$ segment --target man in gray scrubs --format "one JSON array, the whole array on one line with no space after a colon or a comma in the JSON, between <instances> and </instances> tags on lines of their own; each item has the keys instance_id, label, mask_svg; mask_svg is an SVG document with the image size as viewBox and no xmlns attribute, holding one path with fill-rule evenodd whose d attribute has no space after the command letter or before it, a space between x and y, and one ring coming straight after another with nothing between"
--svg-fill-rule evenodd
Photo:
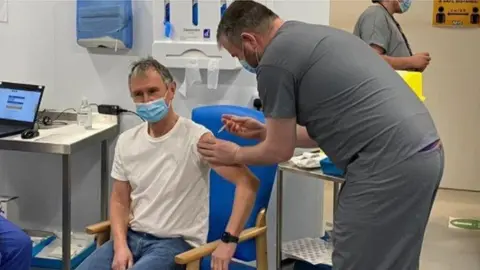
<instances>
[{"instance_id":1,"label":"man in gray scrubs","mask_svg":"<svg viewBox=\"0 0 480 270\"><path fill-rule=\"evenodd\" d=\"M334 223L334 241L333 268L337 270L404 270L417 269L424 234L432 205L443 171L443 150L435 125L427 109L398 74L367 45L361 40L349 33L326 26L309 24L296 21L284 21L269 9L255 1L243 0L232 2L218 25L217 37L219 44L240 60L247 69L257 74L259 96L263 102L266 125L261 124L253 119L227 115L222 118L229 131L239 136L261 140L256 146L240 147L232 142L216 139L196 145L203 158L214 163L227 164L273 164L289 160L293 154L295 147L320 147L339 168L346 171L346 181L339 195L339 202Z\"/></svg>"},{"instance_id":2,"label":"man in gray scrubs","mask_svg":"<svg viewBox=\"0 0 480 270\"><path fill-rule=\"evenodd\" d=\"M407 39L402 30L399 23L395 19L393 15L397 13L401 14L407 12L411 4L411 0L372 0L372 2L377 4L369 7L362 13L357 22L354 29L354 34L362 39L378 53L396 70L401 70L424 71L429 64L431 59L429 53L425 52L413 54Z\"/></svg>"}]
</instances>

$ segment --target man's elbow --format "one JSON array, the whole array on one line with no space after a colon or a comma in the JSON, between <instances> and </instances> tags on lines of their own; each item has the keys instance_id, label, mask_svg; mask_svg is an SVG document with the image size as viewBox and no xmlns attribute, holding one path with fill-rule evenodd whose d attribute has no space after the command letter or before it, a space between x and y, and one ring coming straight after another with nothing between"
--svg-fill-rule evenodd
<instances>
[{"instance_id":1,"label":"man's elbow","mask_svg":"<svg viewBox=\"0 0 480 270\"><path fill-rule=\"evenodd\" d=\"M281 158L281 162L285 162L290 160L294 154L295 148L295 147L291 146L293 147L290 147L284 150L280 156Z\"/></svg>"},{"instance_id":2,"label":"man's elbow","mask_svg":"<svg viewBox=\"0 0 480 270\"><path fill-rule=\"evenodd\" d=\"M242 190L247 193L251 196L255 196L260 186L260 182L258 178L249 170L247 166L241 166L243 172L236 175L241 176L236 179L236 181L232 181L235 183L237 189Z\"/></svg>"},{"instance_id":3,"label":"man's elbow","mask_svg":"<svg viewBox=\"0 0 480 270\"><path fill-rule=\"evenodd\" d=\"M294 153L295 148L293 147L279 147L277 146L274 151L271 151L272 155L273 153L272 157L275 161L275 163L281 163L290 160Z\"/></svg>"},{"instance_id":4,"label":"man's elbow","mask_svg":"<svg viewBox=\"0 0 480 270\"><path fill-rule=\"evenodd\" d=\"M237 182L237 187L246 189L247 190L251 192L249 193L255 194L257 193L260 186L260 182L258 178L253 175L254 174L250 172L249 175L246 176L246 180Z\"/></svg>"}]
</instances>

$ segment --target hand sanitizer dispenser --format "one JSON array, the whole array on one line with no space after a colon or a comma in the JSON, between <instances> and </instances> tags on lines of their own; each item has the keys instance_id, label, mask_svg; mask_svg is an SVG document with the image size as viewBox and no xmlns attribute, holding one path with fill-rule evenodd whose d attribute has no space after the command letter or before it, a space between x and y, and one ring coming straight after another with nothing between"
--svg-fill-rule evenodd
<instances>
[{"instance_id":1,"label":"hand sanitizer dispenser","mask_svg":"<svg viewBox=\"0 0 480 270\"><path fill-rule=\"evenodd\" d=\"M131 49L133 45L133 35L132 4L131 0L77 0L77 43L81 46L87 48L107 48L115 50Z\"/></svg>"}]
</instances>

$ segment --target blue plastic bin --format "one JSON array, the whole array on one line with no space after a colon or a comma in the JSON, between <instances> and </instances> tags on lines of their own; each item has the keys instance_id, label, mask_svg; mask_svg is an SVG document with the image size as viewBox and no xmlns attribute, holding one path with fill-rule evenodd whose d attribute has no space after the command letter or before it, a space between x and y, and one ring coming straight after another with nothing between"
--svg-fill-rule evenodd
<instances>
[{"instance_id":1,"label":"blue plastic bin","mask_svg":"<svg viewBox=\"0 0 480 270\"><path fill-rule=\"evenodd\" d=\"M341 170L336 167L328 157L320 161L321 168L324 174L339 177L343 177L344 175L344 171Z\"/></svg>"},{"instance_id":2,"label":"blue plastic bin","mask_svg":"<svg viewBox=\"0 0 480 270\"><path fill-rule=\"evenodd\" d=\"M49 259L45 258L33 257L32 260L31 266L34 267L46 269L59 269L59 270L63 269L63 265L62 260L58 259ZM91 244L81 252L75 256L71 258L71 269L75 269L77 267L91 254L95 251L96 247L96 243L92 241L92 244ZM54 241L52 239L49 244ZM49 245L48 244L43 247L44 248ZM36 255L38 255L38 253L42 250L38 251Z\"/></svg>"}]
</instances>

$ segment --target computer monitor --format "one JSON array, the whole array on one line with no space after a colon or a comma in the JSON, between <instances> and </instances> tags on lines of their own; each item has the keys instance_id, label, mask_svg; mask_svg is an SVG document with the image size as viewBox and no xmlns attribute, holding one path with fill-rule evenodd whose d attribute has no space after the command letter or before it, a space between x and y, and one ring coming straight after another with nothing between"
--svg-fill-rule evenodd
<instances>
[{"instance_id":1,"label":"computer monitor","mask_svg":"<svg viewBox=\"0 0 480 270\"><path fill-rule=\"evenodd\" d=\"M0 122L3 123L34 124L44 91L44 86L4 82L0 82Z\"/></svg>"}]
</instances>

